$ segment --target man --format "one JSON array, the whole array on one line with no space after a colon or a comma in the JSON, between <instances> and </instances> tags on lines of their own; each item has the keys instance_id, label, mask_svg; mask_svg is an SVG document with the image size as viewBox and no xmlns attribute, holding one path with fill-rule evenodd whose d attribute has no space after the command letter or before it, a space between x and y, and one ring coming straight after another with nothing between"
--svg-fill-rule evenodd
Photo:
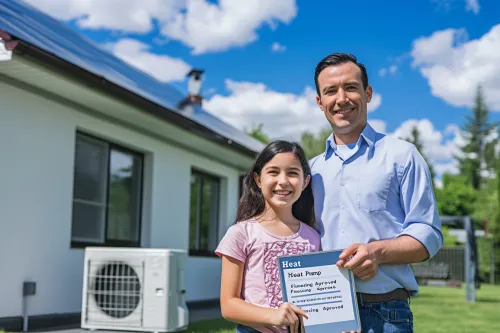
<instances>
[{"instance_id":1,"label":"man","mask_svg":"<svg viewBox=\"0 0 500 333\"><path fill-rule=\"evenodd\" d=\"M423 158L411 143L377 133L367 122L367 104L372 99L373 89L369 84L366 69L354 56L335 52L318 63L315 73L315 81L317 92L317 104L330 124L333 132L326 142L326 151L311 160L316 222L322 237L322 246L324 250L344 249L337 265L351 269L355 276L359 310L363 332L413 332L413 317L409 305L409 297L416 294L418 286L409 264L426 260L434 256L442 245L443 238L429 170Z\"/></svg>"}]
</instances>

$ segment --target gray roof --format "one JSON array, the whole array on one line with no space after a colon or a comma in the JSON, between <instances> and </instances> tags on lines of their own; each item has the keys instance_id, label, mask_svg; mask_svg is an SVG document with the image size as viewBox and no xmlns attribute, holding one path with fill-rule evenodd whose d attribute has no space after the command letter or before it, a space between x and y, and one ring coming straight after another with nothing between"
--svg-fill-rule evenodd
<instances>
[{"instance_id":1,"label":"gray roof","mask_svg":"<svg viewBox=\"0 0 500 333\"><path fill-rule=\"evenodd\" d=\"M217 136L225 138L224 142L233 142L253 152L258 152L264 147L262 143L229 125L200 107L195 107L193 112L189 114L183 113L179 108L179 103L186 97L183 93L171 85L157 81L152 77L129 65L101 48L63 23L41 12L32 6L17 0L0 0L0 28L14 37L56 57L61 59L117 85L164 108L163 112L173 112L193 121L212 132Z\"/></svg>"}]
</instances>

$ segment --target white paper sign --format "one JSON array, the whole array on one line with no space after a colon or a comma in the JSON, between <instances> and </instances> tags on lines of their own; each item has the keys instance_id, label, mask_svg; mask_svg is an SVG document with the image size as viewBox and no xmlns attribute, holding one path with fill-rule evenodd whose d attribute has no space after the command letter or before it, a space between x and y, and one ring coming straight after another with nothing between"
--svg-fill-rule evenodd
<instances>
[{"instance_id":1,"label":"white paper sign","mask_svg":"<svg viewBox=\"0 0 500 333\"><path fill-rule=\"evenodd\" d=\"M347 269L336 266L341 251L326 251L321 252L282 257L277 260L280 266L280 275L284 301L294 304L306 312L309 318L304 320L304 326L307 332L319 333L330 332L356 331L361 329L357 305L353 274Z\"/></svg>"}]
</instances>

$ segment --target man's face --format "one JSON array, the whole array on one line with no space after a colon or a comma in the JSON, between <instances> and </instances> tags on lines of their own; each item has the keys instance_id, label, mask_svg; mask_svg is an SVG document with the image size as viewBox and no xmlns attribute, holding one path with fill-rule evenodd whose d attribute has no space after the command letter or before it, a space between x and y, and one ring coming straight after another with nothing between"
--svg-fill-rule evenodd
<instances>
[{"instance_id":1,"label":"man's face","mask_svg":"<svg viewBox=\"0 0 500 333\"><path fill-rule=\"evenodd\" d=\"M327 67L321 71L318 77L318 85L321 95L316 97L317 104L324 113L332 128L336 135L360 134L367 122L367 103L371 101L373 87L369 86L364 90L361 77L361 71L356 64L349 62L340 65Z\"/></svg>"}]
</instances>

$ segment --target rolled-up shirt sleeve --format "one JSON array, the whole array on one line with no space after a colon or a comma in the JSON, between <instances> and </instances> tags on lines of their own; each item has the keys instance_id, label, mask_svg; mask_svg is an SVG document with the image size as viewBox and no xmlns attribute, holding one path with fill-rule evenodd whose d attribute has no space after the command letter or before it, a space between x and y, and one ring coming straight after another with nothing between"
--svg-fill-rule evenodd
<instances>
[{"instance_id":1,"label":"rolled-up shirt sleeve","mask_svg":"<svg viewBox=\"0 0 500 333\"><path fill-rule=\"evenodd\" d=\"M400 195L401 204L405 213L405 219L399 236L406 235L413 237L421 243L427 249L429 256L426 261L433 257L439 250L443 244L443 235L437 205L433 188L431 175L427 164L416 148L412 147L401 170Z\"/></svg>"}]
</instances>

